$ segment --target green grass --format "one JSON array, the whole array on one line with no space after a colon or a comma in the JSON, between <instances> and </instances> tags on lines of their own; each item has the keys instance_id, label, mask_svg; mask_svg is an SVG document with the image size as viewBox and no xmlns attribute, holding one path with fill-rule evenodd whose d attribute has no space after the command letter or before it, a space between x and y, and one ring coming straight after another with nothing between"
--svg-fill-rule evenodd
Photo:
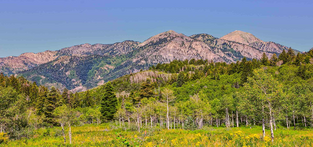
<instances>
[{"instance_id":1,"label":"green grass","mask_svg":"<svg viewBox=\"0 0 313 147\"><path fill-rule=\"evenodd\" d=\"M125 128L120 128L111 124L104 124L100 125L89 125L72 127L73 136L72 139L72 145L69 144L68 135L68 128L66 128L66 142L65 144L61 133L61 129L58 127L51 128L49 134L47 129L42 129L36 130L31 138L27 139L25 138L20 140L12 141L0 145L5 146L118 146L161 146L202 146L200 147L209 146L249 146L253 147L270 146L313 146L313 129L308 129L300 130L286 129L282 128L275 131L275 138L273 143L269 137L270 131L266 130L267 135L265 139L261 139L262 133L261 127L245 128L247 127L233 128L226 128L206 127L201 130L188 130L174 129L170 130L154 128L142 128L140 133L137 131L125 131Z\"/></svg>"}]
</instances>

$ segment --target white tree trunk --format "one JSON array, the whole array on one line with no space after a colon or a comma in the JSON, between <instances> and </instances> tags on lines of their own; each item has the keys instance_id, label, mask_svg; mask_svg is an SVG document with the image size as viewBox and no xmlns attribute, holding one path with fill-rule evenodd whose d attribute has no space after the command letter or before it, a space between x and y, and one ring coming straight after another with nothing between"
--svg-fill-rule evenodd
<instances>
[{"instance_id":1,"label":"white tree trunk","mask_svg":"<svg viewBox=\"0 0 313 147\"><path fill-rule=\"evenodd\" d=\"M140 123L141 125L140 121L139 112L137 115L137 122L138 132L140 132Z\"/></svg>"},{"instance_id":2,"label":"white tree trunk","mask_svg":"<svg viewBox=\"0 0 313 147\"><path fill-rule=\"evenodd\" d=\"M296 129L295 119L294 110L293 111L293 119L294 129Z\"/></svg>"},{"instance_id":3,"label":"white tree trunk","mask_svg":"<svg viewBox=\"0 0 313 147\"><path fill-rule=\"evenodd\" d=\"M273 118L274 128L275 132L276 130L276 123L274 113L272 117Z\"/></svg>"},{"instance_id":4,"label":"white tree trunk","mask_svg":"<svg viewBox=\"0 0 313 147\"><path fill-rule=\"evenodd\" d=\"M151 114L150 117L151 127L152 129L153 122Z\"/></svg>"},{"instance_id":5,"label":"white tree trunk","mask_svg":"<svg viewBox=\"0 0 313 147\"><path fill-rule=\"evenodd\" d=\"M161 117L161 114L160 117L160 128L164 127L163 126L163 121Z\"/></svg>"},{"instance_id":6,"label":"white tree trunk","mask_svg":"<svg viewBox=\"0 0 313 147\"><path fill-rule=\"evenodd\" d=\"M64 127L64 123L59 123L61 124L63 139L64 137L64 143L66 143L66 139Z\"/></svg>"},{"instance_id":7,"label":"white tree trunk","mask_svg":"<svg viewBox=\"0 0 313 147\"><path fill-rule=\"evenodd\" d=\"M130 122L131 124L130 120L130 117L128 117L128 128L130 128Z\"/></svg>"},{"instance_id":8,"label":"white tree trunk","mask_svg":"<svg viewBox=\"0 0 313 147\"><path fill-rule=\"evenodd\" d=\"M232 121L231 122L233 128L234 126L234 114L232 110Z\"/></svg>"},{"instance_id":9,"label":"white tree trunk","mask_svg":"<svg viewBox=\"0 0 313 147\"><path fill-rule=\"evenodd\" d=\"M286 124L288 130L289 128L289 122L287 114L286 116Z\"/></svg>"},{"instance_id":10,"label":"white tree trunk","mask_svg":"<svg viewBox=\"0 0 313 147\"><path fill-rule=\"evenodd\" d=\"M68 122L69 126L69 139L71 145L72 143L72 137L71 128L71 124L69 123Z\"/></svg>"},{"instance_id":11,"label":"white tree trunk","mask_svg":"<svg viewBox=\"0 0 313 147\"><path fill-rule=\"evenodd\" d=\"M270 123L271 135L272 143L274 140L274 136L273 127L273 123L272 110L271 103L269 102L268 101L269 105L269 109L270 113L269 111L270 117Z\"/></svg>"},{"instance_id":12,"label":"white tree trunk","mask_svg":"<svg viewBox=\"0 0 313 147\"><path fill-rule=\"evenodd\" d=\"M198 127L200 129L202 129L203 125L203 119L202 116L199 120Z\"/></svg>"},{"instance_id":13,"label":"white tree trunk","mask_svg":"<svg viewBox=\"0 0 313 147\"><path fill-rule=\"evenodd\" d=\"M174 118L174 130L175 128L175 124L176 126L175 121L175 115Z\"/></svg>"},{"instance_id":14,"label":"white tree trunk","mask_svg":"<svg viewBox=\"0 0 313 147\"><path fill-rule=\"evenodd\" d=\"M169 129L169 105L168 107L169 100L167 95L167 120L166 121L167 129Z\"/></svg>"},{"instance_id":15,"label":"white tree trunk","mask_svg":"<svg viewBox=\"0 0 313 147\"><path fill-rule=\"evenodd\" d=\"M262 127L263 139L264 139L266 134L265 133L265 125L264 112L264 106L262 106L262 116L263 114L262 118L263 116L262 121Z\"/></svg>"},{"instance_id":16,"label":"white tree trunk","mask_svg":"<svg viewBox=\"0 0 313 147\"><path fill-rule=\"evenodd\" d=\"M228 129L230 126L229 117L228 108L226 108L225 112L226 110L226 113L225 124Z\"/></svg>"}]
</instances>

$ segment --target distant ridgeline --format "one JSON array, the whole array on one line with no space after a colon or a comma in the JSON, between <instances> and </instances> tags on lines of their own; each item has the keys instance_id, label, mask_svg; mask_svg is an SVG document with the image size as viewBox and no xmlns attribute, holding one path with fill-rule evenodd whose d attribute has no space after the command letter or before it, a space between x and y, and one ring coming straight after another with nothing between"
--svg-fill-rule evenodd
<instances>
[{"instance_id":1,"label":"distant ridgeline","mask_svg":"<svg viewBox=\"0 0 313 147\"><path fill-rule=\"evenodd\" d=\"M36 82L31 82L22 77L0 75L0 118L1 132L5 132L15 140L28 135L26 130L53 125L76 124L86 124L104 122L114 120L125 122L129 125L137 123L138 131L143 126L138 124L150 120L152 126L158 125L163 128L165 123L167 128L174 123L178 127L186 129L198 128L200 129L204 126L221 126L232 127L242 125L262 125L269 124L273 130L278 124L282 126L304 127L313 126L313 101L312 97L313 89L313 49L306 53L295 54L293 49L289 49L286 53L285 49L278 57L274 54L269 60L265 52L260 59L253 59L249 61L245 58L235 63L217 62L206 60L175 60L169 63L159 64L152 66L147 70L126 75L93 89L78 93L73 93L66 89L48 88L44 86L37 86Z\"/></svg>"}]
</instances>

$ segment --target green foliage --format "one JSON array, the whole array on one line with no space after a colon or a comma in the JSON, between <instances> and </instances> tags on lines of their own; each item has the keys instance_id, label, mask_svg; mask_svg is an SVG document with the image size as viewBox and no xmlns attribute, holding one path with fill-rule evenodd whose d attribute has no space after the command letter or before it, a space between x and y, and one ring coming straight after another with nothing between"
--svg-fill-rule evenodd
<instances>
[{"instance_id":1,"label":"green foliage","mask_svg":"<svg viewBox=\"0 0 313 147\"><path fill-rule=\"evenodd\" d=\"M59 95L57 91L54 87L52 87L46 99L45 100L44 109L44 113L46 117L46 122L51 124L55 123L54 116L53 117L53 112L58 105L57 104L59 99Z\"/></svg>"},{"instance_id":2,"label":"green foliage","mask_svg":"<svg viewBox=\"0 0 313 147\"><path fill-rule=\"evenodd\" d=\"M25 78L12 76L8 77L0 73L0 125L11 139L16 139L31 136L34 129L38 129L42 127L68 123L69 122L78 125L100 123L100 119L107 121L116 121L123 130L134 130L141 131L150 128L164 128L165 121L168 128L181 128L194 130L211 126L222 127L230 127L235 125L236 115L243 120L237 124L254 127L262 124L262 119L266 120L267 128L271 117L277 127L291 127L302 129L310 127L313 122L312 115L313 102L312 95L313 68L311 64L311 52L296 55L290 48L286 54L285 50L278 58L274 54L269 61L265 53L261 60L253 59L249 61L245 58L235 63L228 64L219 62L215 63L202 60L181 61L175 60L169 63L152 66L150 71L145 71L124 76L97 88L78 93L72 93L65 89L61 92L56 88L49 89L43 86L37 86L36 82L29 82ZM86 83L94 78L94 71L109 64L117 64L125 59L107 60L90 59L82 62L91 66L91 70L80 72L84 72ZM124 138L118 142L133 145L129 139ZM140 80L134 81L136 74L143 75ZM234 137L229 134L221 138L226 140ZM79 72L73 69L70 73L71 77L80 78L74 76L74 71ZM285 61L283 65L278 64L279 60ZM60 136L58 133L46 137ZM243 145L242 141L237 144Z\"/></svg>"},{"instance_id":3,"label":"green foliage","mask_svg":"<svg viewBox=\"0 0 313 147\"><path fill-rule=\"evenodd\" d=\"M105 92L102 97L101 106L101 113L104 120L112 120L114 117L114 115L117 110L117 99L113 91L113 88L111 82L109 82L105 85L104 90L105 88Z\"/></svg>"}]
</instances>

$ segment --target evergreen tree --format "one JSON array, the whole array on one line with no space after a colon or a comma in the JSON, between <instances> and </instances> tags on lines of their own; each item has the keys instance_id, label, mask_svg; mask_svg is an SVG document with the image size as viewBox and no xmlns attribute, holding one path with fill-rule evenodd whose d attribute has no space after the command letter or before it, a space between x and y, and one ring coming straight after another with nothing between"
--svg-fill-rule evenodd
<instances>
[{"instance_id":1,"label":"evergreen tree","mask_svg":"<svg viewBox=\"0 0 313 147\"><path fill-rule=\"evenodd\" d=\"M295 56L294 50L291 48L289 48L287 52L287 61L288 59L287 63L288 62L294 61L293 60Z\"/></svg>"},{"instance_id":2,"label":"evergreen tree","mask_svg":"<svg viewBox=\"0 0 313 147\"><path fill-rule=\"evenodd\" d=\"M300 65L297 72L297 75L303 79L306 79L306 65Z\"/></svg>"},{"instance_id":3,"label":"evergreen tree","mask_svg":"<svg viewBox=\"0 0 313 147\"><path fill-rule=\"evenodd\" d=\"M302 56L302 54L298 53L294 62L295 65L298 66L300 65L303 59Z\"/></svg>"},{"instance_id":4,"label":"evergreen tree","mask_svg":"<svg viewBox=\"0 0 313 147\"><path fill-rule=\"evenodd\" d=\"M84 101L84 105L87 107L93 106L94 105L94 101L91 95L89 90L88 89L85 93Z\"/></svg>"},{"instance_id":5,"label":"evergreen tree","mask_svg":"<svg viewBox=\"0 0 313 147\"><path fill-rule=\"evenodd\" d=\"M183 72L180 72L178 76L177 83L177 87L181 87L184 83L184 77L185 79L184 74Z\"/></svg>"},{"instance_id":6,"label":"evergreen tree","mask_svg":"<svg viewBox=\"0 0 313 147\"><path fill-rule=\"evenodd\" d=\"M69 100L69 92L67 88L64 88L62 95L62 98L63 104L68 104Z\"/></svg>"},{"instance_id":7,"label":"evergreen tree","mask_svg":"<svg viewBox=\"0 0 313 147\"><path fill-rule=\"evenodd\" d=\"M311 48L307 53L307 55L311 57L312 59L313 57L313 48Z\"/></svg>"},{"instance_id":8,"label":"evergreen tree","mask_svg":"<svg viewBox=\"0 0 313 147\"><path fill-rule=\"evenodd\" d=\"M288 59L287 54L285 50L282 50L284 51L280 54L278 59L283 61L283 64L287 63Z\"/></svg>"},{"instance_id":9,"label":"evergreen tree","mask_svg":"<svg viewBox=\"0 0 313 147\"><path fill-rule=\"evenodd\" d=\"M245 56L240 63L240 71L241 71L245 68L247 60Z\"/></svg>"},{"instance_id":10,"label":"evergreen tree","mask_svg":"<svg viewBox=\"0 0 313 147\"><path fill-rule=\"evenodd\" d=\"M13 75L11 75L9 79L9 85L12 86L18 93L20 90L20 83L17 78Z\"/></svg>"},{"instance_id":11,"label":"evergreen tree","mask_svg":"<svg viewBox=\"0 0 313 147\"><path fill-rule=\"evenodd\" d=\"M264 52L261 59L262 66L263 65L268 66L269 65L269 61L267 56Z\"/></svg>"},{"instance_id":12,"label":"evergreen tree","mask_svg":"<svg viewBox=\"0 0 313 147\"><path fill-rule=\"evenodd\" d=\"M112 120L114 117L115 112L116 114L117 108L117 98L115 94L114 95L113 87L111 83L112 82L108 82L105 86L105 93L103 95L101 105L101 110L102 118L105 120Z\"/></svg>"},{"instance_id":13,"label":"evergreen tree","mask_svg":"<svg viewBox=\"0 0 313 147\"><path fill-rule=\"evenodd\" d=\"M45 101L44 109L44 113L46 117L45 119L47 120L44 120L48 123L53 124L55 123L54 119L53 112L55 109L57 104L58 96L58 92L56 88L54 87L52 87Z\"/></svg>"},{"instance_id":14,"label":"evergreen tree","mask_svg":"<svg viewBox=\"0 0 313 147\"><path fill-rule=\"evenodd\" d=\"M270 61L270 65L272 66L276 66L276 64L278 60L278 59L275 53L274 53L271 58Z\"/></svg>"},{"instance_id":15,"label":"evergreen tree","mask_svg":"<svg viewBox=\"0 0 313 147\"><path fill-rule=\"evenodd\" d=\"M252 76L252 72L253 70L251 62L247 62L244 66L242 71L241 78L241 83L242 85L247 82L248 77L251 77Z\"/></svg>"},{"instance_id":16,"label":"evergreen tree","mask_svg":"<svg viewBox=\"0 0 313 147\"><path fill-rule=\"evenodd\" d=\"M44 112L45 104L44 106L47 97L48 91L48 89L46 87L42 86L39 87L38 97L36 99L36 103L35 105L37 112L38 115L42 115Z\"/></svg>"}]
</instances>

